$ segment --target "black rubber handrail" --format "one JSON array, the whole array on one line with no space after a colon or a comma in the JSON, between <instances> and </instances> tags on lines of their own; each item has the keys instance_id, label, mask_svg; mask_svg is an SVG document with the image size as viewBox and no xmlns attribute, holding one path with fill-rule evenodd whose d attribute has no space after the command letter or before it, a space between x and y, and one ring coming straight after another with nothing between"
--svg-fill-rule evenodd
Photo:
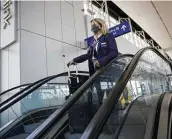
<instances>
[{"instance_id":1,"label":"black rubber handrail","mask_svg":"<svg viewBox=\"0 0 172 139\"><path fill-rule=\"evenodd\" d=\"M82 135L81 139L95 139L99 134L101 130L105 124L107 120L117 103L120 97L120 96L132 75L137 65L137 64L141 58L144 53L149 50L154 52L159 56L165 61L169 64L170 68L172 68L172 65L159 51L152 47L146 47L137 52L133 59L132 59L130 63L126 69L120 77L118 81L114 87L113 87L111 92L108 97L104 103L100 108L94 117L91 121Z\"/></svg>"},{"instance_id":2,"label":"black rubber handrail","mask_svg":"<svg viewBox=\"0 0 172 139\"><path fill-rule=\"evenodd\" d=\"M64 116L67 110L72 107L73 103L74 105L75 103L81 96L85 91L86 90L90 87L95 80L115 61L126 57L133 58L134 55L130 54L123 54L125 55L121 55L114 59L110 62L109 63L107 66L103 67L99 70L94 73L80 88L76 90L74 94L69 98L63 106L63 108L59 111L55 111L52 115L51 114L49 118L45 120L43 124L37 128L38 129L34 131L27 139L31 139L35 138L33 139L39 138L43 135L41 134L44 133L50 129L55 123L59 119L63 116Z\"/></svg>"},{"instance_id":3,"label":"black rubber handrail","mask_svg":"<svg viewBox=\"0 0 172 139\"><path fill-rule=\"evenodd\" d=\"M28 84L24 84L16 86L5 91L1 93L0 92L0 97L5 94L16 89L30 85L32 84L30 83L26 83Z\"/></svg>"},{"instance_id":4,"label":"black rubber handrail","mask_svg":"<svg viewBox=\"0 0 172 139\"><path fill-rule=\"evenodd\" d=\"M22 99L26 96L30 94L44 84L55 78L63 76L68 76L68 72L63 72L63 73L56 75L54 75L47 77L35 82L29 86L18 92L14 95L7 99L1 103L0 104L0 113L1 113L5 110L10 107L14 104L16 103ZM83 74L88 74L88 72L84 71L78 71L79 75L80 73ZM76 73L76 71L71 71L71 73Z\"/></svg>"},{"instance_id":5,"label":"black rubber handrail","mask_svg":"<svg viewBox=\"0 0 172 139\"><path fill-rule=\"evenodd\" d=\"M46 78L41 79L31 84L25 88L16 93L7 99L0 103L0 108L5 104L12 100L13 99L21 94L29 89L34 86L38 83L41 82L46 79L50 77L46 77Z\"/></svg>"}]
</instances>

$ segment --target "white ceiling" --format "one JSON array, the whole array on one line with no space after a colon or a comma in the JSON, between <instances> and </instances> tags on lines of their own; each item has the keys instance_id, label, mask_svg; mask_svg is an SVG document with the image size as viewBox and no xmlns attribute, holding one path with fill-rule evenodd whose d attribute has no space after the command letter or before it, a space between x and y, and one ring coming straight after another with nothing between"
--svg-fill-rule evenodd
<instances>
[{"instance_id":1,"label":"white ceiling","mask_svg":"<svg viewBox=\"0 0 172 139\"><path fill-rule=\"evenodd\" d=\"M112 1L126 13L138 24L158 43L169 55L172 59L172 37L171 39L172 33L172 1L152 1L154 2L148 1L114 1L116 0Z\"/></svg>"}]
</instances>

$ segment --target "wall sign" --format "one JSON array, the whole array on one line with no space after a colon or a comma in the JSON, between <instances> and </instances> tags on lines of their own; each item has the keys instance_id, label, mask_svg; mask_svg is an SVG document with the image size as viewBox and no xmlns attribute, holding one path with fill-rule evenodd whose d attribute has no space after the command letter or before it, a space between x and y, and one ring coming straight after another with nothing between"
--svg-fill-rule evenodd
<instances>
[{"instance_id":1,"label":"wall sign","mask_svg":"<svg viewBox=\"0 0 172 139\"><path fill-rule=\"evenodd\" d=\"M125 34L131 32L131 30L130 25L128 21L124 21L126 22L123 22L120 24L110 28L109 31L109 33L112 33L114 37L115 38ZM85 39L84 41L86 45L86 46L90 46L93 42L94 41L94 37L92 36L90 37Z\"/></svg>"},{"instance_id":2,"label":"wall sign","mask_svg":"<svg viewBox=\"0 0 172 139\"><path fill-rule=\"evenodd\" d=\"M16 16L16 10L17 2L13 0L4 0L2 1L1 2L1 46L0 44L1 49L3 49L8 46L9 46L13 43L17 41L17 31L16 24L17 26L16 21L17 23Z\"/></svg>"},{"instance_id":3,"label":"wall sign","mask_svg":"<svg viewBox=\"0 0 172 139\"><path fill-rule=\"evenodd\" d=\"M7 26L10 25L10 20L12 17L11 11L10 8L12 7L10 7L12 3L11 0L6 0L4 4L2 9L5 16L3 18L4 21L2 22L4 22L3 29L6 29Z\"/></svg>"}]
</instances>

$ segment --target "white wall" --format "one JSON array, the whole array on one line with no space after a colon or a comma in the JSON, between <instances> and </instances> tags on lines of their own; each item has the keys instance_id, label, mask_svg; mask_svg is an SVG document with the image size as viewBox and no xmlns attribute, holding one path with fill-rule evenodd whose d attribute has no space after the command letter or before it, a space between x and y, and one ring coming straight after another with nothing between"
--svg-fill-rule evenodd
<instances>
[{"instance_id":1,"label":"white wall","mask_svg":"<svg viewBox=\"0 0 172 139\"><path fill-rule=\"evenodd\" d=\"M137 51L138 53L139 48L135 46L135 45L128 41L124 38L121 36L119 37L117 37L116 40L118 48L118 51L123 54L136 54Z\"/></svg>"},{"instance_id":2,"label":"white wall","mask_svg":"<svg viewBox=\"0 0 172 139\"><path fill-rule=\"evenodd\" d=\"M84 17L83 12L80 10L83 9L83 3L79 1L72 2L48 1L20 1L18 7L18 27L17 25L18 33L18 38L19 36L18 42L14 44L10 47L6 49L1 52L2 64L1 72L2 74L1 81L2 89L0 90L5 90L16 85L21 84L32 82L44 77L56 74L67 71L66 63L73 58L86 52L87 51L79 48L84 48L84 43L83 41L86 37L86 33ZM119 52L124 53L130 53L135 54L139 49L122 37L116 38L118 46ZM78 65L79 70L88 70L87 62ZM88 34L91 35L90 26L90 22L91 18L87 18ZM75 70L72 67L71 70ZM12 73L15 72L15 74Z\"/></svg>"},{"instance_id":3,"label":"white wall","mask_svg":"<svg viewBox=\"0 0 172 139\"><path fill-rule=\"evenodd\" d=\"M20 44L20 31L18 31L18 42L15 43L9 47L4 49L5 50L1 50L1 55L0 53L1 59L1 67L0 65L1 71L0 83L1 85L0 92L4 91L15 86L21 85L20 84ZM12 110L11 108L9 109L8 109L2 113L1 112L0 119L0 126L3 125L15 117L16 119L16 116ZM11 96L18 91L16 89L14 92L10 92L0 97L0 102L4 101L5 100ZM17 114L20 113L20 109L16 109L21 105L18 103L14 105L13 108Z\"/></svg>"},{"instance_id":4,"label":"white wall","mask_svg":"<svg viewBox=\"0 0 172 139\"><path fill-rule=\"evenodd\" d=\"M21 84L31 82L47 76L57 74L67 70L66 64L70 60L84 52L79 48L83 47L83 40L86 36L84 22L84 18L83 14L81 10L83 6L82 2L69 2L61 1L63 2L57 1L44 1L46 2L40 1L21 1L21 10L20 14L21 18L21 74Z\"/></svg>"},{"instance_id":5,"label":"white wall","mask_svg":"<svg viewBox=\"0 0 172 139\"><path fill-rule=\"evenodd\" d=\"M1 82L1 87L0 91L3 91L18 85L20 85L20 54L19 41L15 43L9 47L3 50L1 50L1 76L0 80L1 78L0 84ZM20 36L19 33L20 33L18 30L18 37ZM19 38L18 38L19 40L21 39Z\"/></svg>"}]
</instances>

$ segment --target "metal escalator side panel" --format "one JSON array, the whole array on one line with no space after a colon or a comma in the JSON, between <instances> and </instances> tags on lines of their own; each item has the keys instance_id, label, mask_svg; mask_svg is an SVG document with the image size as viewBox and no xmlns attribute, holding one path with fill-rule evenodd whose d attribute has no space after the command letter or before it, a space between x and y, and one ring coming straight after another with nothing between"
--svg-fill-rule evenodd
<instances>
[{"instance_id":1,"label":"metal escalator side panel","mask_svg":"<svg viewBox=\"0 0 172 139\"><path fill-rule=\"evenodd\" d=\"M169 130L168 134L169 132L168 136L168 139L171 139L172 137L172 112L171 110L170 114L169 127L168 132Z\"/></svg>"},{"instance_id":2,"label":"metal escalator side panel","mask_svg":"<svg viewBox=\"0 0 172 139\"><path fill-rule=\"evenodd\" d=\"M163 99L165 94L162 94L159 99L155 100L157 101L153 103L152 106L150 110L151 112L149 114L147 123L146 127L146 131L145 134L144 139L151 139L155 138L156 134L155 131L158 126L158 122L159 124L158 119L160 118L158 118L160 113L160 109L162 102Z\"/></svg>"},{"instance_id":3,"label":"metal escalator side panel","mask_svg":"<svg viewBox=\"0 0 172 139\"><path fill-rule=\"evenodd\" d=\"M161 109L160 113L159 122L157 133L157 139L168 139L169 132L168 128L169 130L169 124L170 114L171 112L170 107L172 103L172 93L169 93L165 95L163 100L162 102Z\"/></svg>"}]
</instances>

